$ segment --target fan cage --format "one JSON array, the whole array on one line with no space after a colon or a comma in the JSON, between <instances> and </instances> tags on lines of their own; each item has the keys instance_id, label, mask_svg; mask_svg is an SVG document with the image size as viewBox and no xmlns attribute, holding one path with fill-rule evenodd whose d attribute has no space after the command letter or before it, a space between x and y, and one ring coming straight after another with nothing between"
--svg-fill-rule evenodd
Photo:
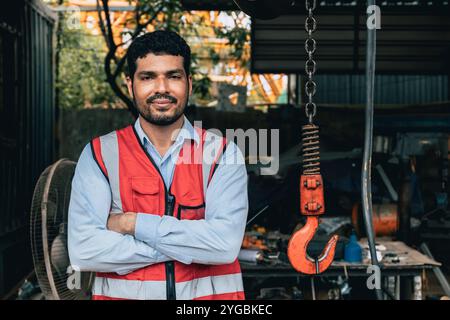
<instances>
[{"instance_id":1,"label":"fan cage","mask_svg":"<svg viewBox=\"0 0 450 320\"><path fill-rule=\"evenodd\" d=\"M32 252L36 275L41 289L46 299L53 300L57 299L64 300L81 300L90 299L90 291L93 278L93 273L81 272L81 285L79 289L69 289L67 285L68 277L72 274L68 273L70 265L67 246L67 221L72 179L74 174L76 162L62 159L46 168L39 178L34 191L31 208L30 227Z\"/></svg>"}]
</instances>

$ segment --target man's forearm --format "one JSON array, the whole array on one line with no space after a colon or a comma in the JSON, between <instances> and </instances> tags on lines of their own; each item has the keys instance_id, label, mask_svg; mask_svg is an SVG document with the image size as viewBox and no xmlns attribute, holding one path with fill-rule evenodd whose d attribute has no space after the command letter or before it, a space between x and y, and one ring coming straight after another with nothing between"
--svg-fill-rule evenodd
<instances>
[{"instance_id":1,"label":"man's forearm","mask_svg":"<svg viewBox=\"0 0 450 320\"><path fill-rule=\"evenodd\" d=\"M208 264L218 264L231 263L236 258L242 239L242 235L238 232L235 236L233 232L239 231L234 228L223 232L220 227L215 225L220 221L207 223L205 220L181 220L171 217L162 217L155 215L141 213L127 212L128 213L111 214L108 220L108 229L126 235L132 235L144 241L151 246L176 260L188 264L194 262ZM170 224L171 235L166 243L167 236L162 242L151 234L156 234L156 230L161 222L166 224ZM139 216L141 222L138 226L139 233L135 235L136 221ZM231 240L227 241L220 240L223 233ZM209 242L210 246L203 246L204 242ZM204 241L204 239L210 239L210 241ZM234 242L233 239L239 239Z\"/></svg>"}]
</instances>

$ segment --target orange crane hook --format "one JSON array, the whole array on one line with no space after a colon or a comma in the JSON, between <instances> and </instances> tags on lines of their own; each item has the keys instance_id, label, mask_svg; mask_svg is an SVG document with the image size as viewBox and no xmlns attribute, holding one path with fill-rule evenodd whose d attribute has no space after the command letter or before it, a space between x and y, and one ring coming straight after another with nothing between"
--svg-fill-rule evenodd
<instances>
[{"instance_id":1,"label":"orange crane hook","mask_svg":"<svg viewBox=\"0 0 450 320\"><path fill-rule=\"evenodd\" d=\"M298 271L307 274L318 274L325 271L333 261L338 238L335 234L328 242L322 253L318 258L313 259L307 255L307 247L309 243L314 236L319 224L319 215L324 214L324 200L322 176L320 174L319 127L312 122L316 113L317 106L313 101L313 97L316 91L317 86L313 78L316 68L316 63L313 58L313 55L316 50L316 42L312 37L313 32L316 30L317 22L313 15L313 11L316 7L316 0L305 0L306 9L310 14L306 17L305 28L308 33L308 37L305 42L305 49L308 55L308 59L305 65L305 69L308 79L305 84L305 92L308 97L305 107L306 116L308 117L309 123L302 126L303 173L300 179L300 205L301 213L307 216L306 223L304 227L293 234L289 242L287 251L289 259L293 267Z\"/></svg>"},{"instance_id":2,"label":"orange crane hook","mask_svg":"<svg viewBox=\"0 0 450 320\"><path fill-rule=\"evenodd\" d=\"M311 258L307 253L307 247L309 243L314 236L319 224L319 215L324 214L324 208L323 185L321 174L314 175L302 175L300 181L300 202L302 214L307 216L306 224L300 229L293 234L288 244L288 248L287 252L291 265L299 272L307 274L319 274L326 270L331 264L334 258L338 237L337 235L333 235L325 247L320 256L315 259Z\"/></svg>"},{"instance_id":3,"label":"orange crane hook","mask_svg":"<svg viewBox=\"0 0 450 320\"><path fill-rule=\"evenodd\" d=\"M335 250L338 239L338 235L333 235L330 239L319 257L315 259L311 258L307 253L307 247L310 241L313 237L318 227L318 217L309 216L305 225L305 226L293 234L288 245L288 256L293 267L299 272L307 274L318 274L324 272L331 264L334 258Z\"/></svg>"}]
</instances>

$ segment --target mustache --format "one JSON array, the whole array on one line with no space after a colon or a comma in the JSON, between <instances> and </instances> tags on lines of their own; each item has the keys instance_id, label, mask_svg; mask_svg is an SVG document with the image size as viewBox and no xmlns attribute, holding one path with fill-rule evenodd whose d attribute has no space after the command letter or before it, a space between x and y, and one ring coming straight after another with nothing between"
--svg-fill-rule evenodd
<instances>
[{"instance_id":1,"label":"mustache","mask_svg":"<svg viewBox=\"0 0 450 320\"><path fill-rule=\"evenodd\" d=\"M148 99L147 97L146 103L149 104L153 103L155 100L160 99L166 99L170 101L172 103L176 103L177 101L178 100L174 97L170 95L166 94L156 94L152 96L151 95Z\"/></svg>"}]
</instances>

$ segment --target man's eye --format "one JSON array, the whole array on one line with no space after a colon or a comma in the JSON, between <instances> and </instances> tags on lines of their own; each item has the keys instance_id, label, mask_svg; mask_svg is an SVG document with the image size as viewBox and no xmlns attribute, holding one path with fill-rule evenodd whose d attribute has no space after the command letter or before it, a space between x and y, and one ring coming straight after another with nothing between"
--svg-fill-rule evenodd
<instances>
[{"instance_id":1,"label":"man's eye","mask_svg":"<svg viewBox=\"0 0 450 320\"><path fill-rule=\"evenodd\" d=\"M170 78L175 79L180 79L181 77L181 75L171 75Z\"/></svg>"},{"instance_id":2,"label":"man's eye","mask_svg":"<svg viewBox=\"0 0 450 320\"><path fill-rule=\"evenodd\" d=\"M154 76L150 74L146 74L148 75L141 75L141 80L150 80L154 78Z\"/></svg>"}]
</instances>

